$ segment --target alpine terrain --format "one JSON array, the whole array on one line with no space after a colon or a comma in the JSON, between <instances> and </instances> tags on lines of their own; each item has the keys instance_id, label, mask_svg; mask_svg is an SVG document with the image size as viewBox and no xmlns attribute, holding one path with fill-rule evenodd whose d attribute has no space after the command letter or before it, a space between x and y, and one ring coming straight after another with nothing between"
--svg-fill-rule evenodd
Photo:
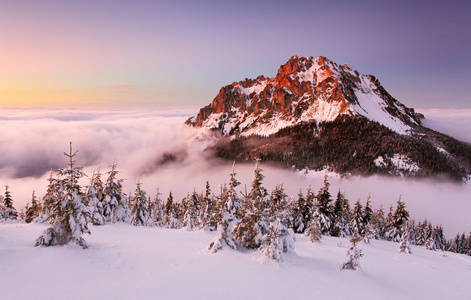
<instances>
[{"instance_id":1,"label":"alpine terrain","mask_svg":"<svg viewBox=\"0 0 471 300\"><path fill-rule=\"evenodd\" d=\"M342 174L385 174L419 176L437 175L465 181L469 180L471 172L471 146L420 125L422 116L393 98L382 86L377 78L371 75L363 75L348 65L339 65L322 56L317 58L298 56L292 56L288 62L280 67L276 76L272 79L262 76L233 83L222 88L211 104L200 109L197 115L187 120L188 125L210 129L219 137L211 148L217 156L236 161L252 160L258 158L302 170L318 170L326 168Z\"/></svg>"}]
</instances>

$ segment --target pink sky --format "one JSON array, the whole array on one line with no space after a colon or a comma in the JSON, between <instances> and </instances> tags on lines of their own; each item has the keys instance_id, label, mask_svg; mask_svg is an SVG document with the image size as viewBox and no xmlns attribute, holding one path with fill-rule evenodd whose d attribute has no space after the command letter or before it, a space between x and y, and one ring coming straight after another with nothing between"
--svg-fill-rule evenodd
<instances>
[{"instance_id":1,"label":"pink sky","mask_svg":"<svg viewBox=\"0 0 471 300\"><path fill-rule=\"evenodd\" d=\"M274 76L279 66L287 61L292 55L325 56L340 64L348 63L362 74L374 74L392 95L408 106L428 108L470 108L468 86L471 79L471 38L470 3L465 1L448 1L441 4L422 1L381 2L377 1L337 1L330 3L323 1L292 1L288 2L254 1L223 2L219 1L78 1L18 1L3 2L0 11L0 106L32 105L37 106L79 105L92 106L183 106L200 107L209 103L223 85L260 75Z\"/></svg>"}]
</instances>

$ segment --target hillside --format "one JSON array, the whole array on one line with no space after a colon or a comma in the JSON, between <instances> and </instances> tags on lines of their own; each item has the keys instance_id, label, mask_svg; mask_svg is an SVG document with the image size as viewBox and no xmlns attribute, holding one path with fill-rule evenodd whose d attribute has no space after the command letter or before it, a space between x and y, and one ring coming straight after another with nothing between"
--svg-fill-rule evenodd
<instances>
[{"instance_id":1,"label":"hillside","mask_svg":"<svg viewBox=\"0 0 471 300\"><path fill-rule=\"evenodd\" d=\"M392 97L374 76L361 74L348 65L339 65L322 56L317 58L294 56L285 64L281 65L275 78L259 77L236 82L222 88L210 105L202 108L197 115L187 120L188 125L207 129L219 136L217 144L211 147L216 156L235 161L244 161L261 158L289 168L317 170L326 168L342 174L385 174L415 176L439 175L461 181L467 181L471 173L471 146L425 127L421 126L421 115Z\"/></svg>"},{"instance_id":2,"label":"hillside","mask_svg":"<svg viewBox=\"0 0 471 300\"><path fill-rule=\"evenodd\" d=\"M400 254L396 252L398 244L384 241L372 241L370 245L360 243L359 247L364 255L360 261L361 271L340 271L339 266L345 259L349 241L342 238L324 237L320 243L312 244L303 235L297 235L295 254L286 255L284 262L279 265L271 261L262 262L260 251L244 251L226 250L211 255L205 249L216 233L193 232L152 227L138 227L122 224L91 227L92 234L84 236L91 247L86 250L72 246L38 248L33 246L35 240L47 226L38 224L0 224L0 255L2 295L5 299L82 299L86 298L103 299L243 299L344 299L469 299L471 295L471 261L469 256L445 252L445 256L440 256L438 252L412 246L412 254Z\"/></svg>"}]
</instances>

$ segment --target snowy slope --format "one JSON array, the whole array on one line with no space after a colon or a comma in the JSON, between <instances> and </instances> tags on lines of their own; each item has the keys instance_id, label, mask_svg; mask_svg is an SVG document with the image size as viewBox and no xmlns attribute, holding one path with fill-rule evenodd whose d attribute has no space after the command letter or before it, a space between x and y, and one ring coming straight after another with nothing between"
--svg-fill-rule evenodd
<instances>
[{"instance_id":1,"label":"snowy slope","mask_svg":"<svg viewBox=\"0 0 471 300\"><path fill-rule=\"evenodd\" d=\"M297 235L295 254L285 256L285 261L280 265L269 261L264 263L260 258L260 252L250 252L244 253L232 250L225 250L216 254L210 254L204 249L216 233L197 232L133 226L121 224L91 227L92 234L85 237L91 248L85 250L73 246L41 248L34 247L34 241L47 226L37 224L0 224L0 278L3 299L471 299L471 257L450 253L443 257L439 253L412 246L412 255L396 253L398 244L384 241L372 241L371 245L358 244L365 256L360 260L362 271L339 271L339 265L344 261L348 243L347 239L324 237L320 244L311 244L306 237Z\"/></svg>"}]
</instances>

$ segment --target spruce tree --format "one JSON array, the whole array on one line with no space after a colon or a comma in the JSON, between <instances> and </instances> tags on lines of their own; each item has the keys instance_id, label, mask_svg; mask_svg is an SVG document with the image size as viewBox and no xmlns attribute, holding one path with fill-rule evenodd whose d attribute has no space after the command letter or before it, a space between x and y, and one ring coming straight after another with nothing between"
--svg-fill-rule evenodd
<instances>
[{"instance_id":1,"label":"spruce tree","mask_svg":"<svg viewBox=\"0 0 471 300\"><path fill-rule=\"evenodd\" d=\"M294 205L293 210L293 228L296 233L303 233L307 227L306 219L306 215L310 214L305 212L307 205L306 206L306 201L303 194L301 190L300 189L297 200Z\"/></svg>"},{"instance_id":2,"label":"spruce tree","mask_svg":"<svg viewBox=\"0 0 471 300\"><path fill-rule=\"evenodd\" d=\"M10 220L17 220L18 216L18 212L16 210L13 206L13 200L10 193L8 185L5 185L5 190L3 202L5 219Z\"/></svg>"},{"instance_id":3,"label":"spruce tree","mask_svg":"<svg viewBox=\"0 0 471 300\"><path fill-rule=\"evenodd\" d=\"M91 221L93 225L101 225L105 224L104 208L103 204L105 199L104 189L104 185L101 179L100 169L98 169L96 173L94 172L89 186L87 190L87 197L89 212L90 210Z\"/></svg>"},{"instance_id":4,"label":"spruce tree","mask_svg":"<svg viewBox=\"0 0 471 300\"><path fill-rule=\"evenodd\" d=\"M267 214L268 202L267 198L268 194L267 190L263 186L263 176L262 171L259 166L260 160L255 160L254 177L251 186L251 191L246 197L244 208L243 206L244 212L242 219L235 225L232 233L237 242L244 247L251 249L257 249L264 243L263 236L268 233L269 222Z\"/></svg>"},{"instance_id":5,"label":"spruce tree","mask_svg":"<svg viewBox=\"0 0 471 300\"><path fill-rule=\"evenodd\" d=\"M361 239L362 238L358 235L356 231L354 231L354 233L351 239L350 240L350 246L347 252L347 257L345 261L341 266L341 270L356 270L360 267L359 260L363 255L356 245Z\"/></svg>"},{"instance_id":6,"label":"spruce tree","mask_svg":"<svg viewBox=\"0 0 471 300\"><path fill-rule=\"evenodd\" d=\"M355 203L353 210L350 226L351 230L360 234L363 232L364 226L364 213L363 208L360 202L359 198Z\"/></svg>"},{"instance_id":7,"label":"spruce tree","mask_svg":"<svg viewBox=\"0 0 471 300\"><path fill-rule=\"evenodd\" d=\"M411 251L409 240L410 227L408 223L405 227L401 236L401 238L399 246L397 250L398 253L404 253L409 254L413 253Z\"/></svg>"},{"instance_id":8,"label":"spruce tree","mask_svg":"<svg viewBox=\"0 0 471 300\"><path fill-rule=\"evenodd\" d=\"M162 202L160 195L159 188L156 189L156 194L153 198L153 201L150 201L151 205L148 206L149 213L148 224L150 226L157 226L162 227L164 224L164 214Z\"/></svg>"},{"instance_id":9,"label":"spruce tree","mask_svg":"<svg viewBox=\"0 0 471 300\"><path fill-rule=\"evenodd\" d=\"M147 225L148 218L147 203L147 199L146 192L141 189L141 182L136 183L136 188L134 196L132 200L131 219L131 224L137 226L143 226Z\"/></svg>"},{"instance_id":10,"label":"spruce tree","mask_svg":"<svg viewBox=\"0 0 471 300\"><path fill-rule=\"evenodd\" d=\"M74 159L78 151L72 152L72 143L70 143L70 152L63 154L69 158L69 165L67 169L61 169L57 171L58 179L50 178L48 189L49 194L45 200L45 211L49 212L46 221L51 224L36 241L36 246L44 246L63 245L73 243L78 245L84 248L88 247L81 235L85 233L90 233L87 225L90 217L89 212L85 204L86 198L78 181L85 175L82 171L82 167L76 167Z\"/></svg>"},{"instance_id":11,"label":"spruce tree","mask_svg":"<svg viewBox=\"0 0 471 300\"><path fill-rule=\"evenodd\" d=\"M104 194L103 209L105 220L113 223L117 222L121 222L130 223L130 211L128 203L128 199L125 193L123 193L122 188L123 179L117 179L117 175L120 172L116 170L117 165L114 162L111 166L111 170L107 172L108 176L104 188Z\"/></svg>"},{"instance_id":12,"label":"spruce tree","mask_svg":"<svg viewBox=\"0 0 471 300\"><path fill-rule=\"evenodd\" d=\"M312 215L316 217L321 234L326 235L330 235L333 221L332 215L332 211L330 203L332 201L329 189L330 184L328 181L327 173L326 175L325 173L323 185L320 190L316 198L316 206L315 213Z\"/></svg>"},{"instance_id":13,"label":"spruce tree","mask_svg":"<svg viewBox=\"0 0 471 300\"><path fill-rule=\"evenodd\" d=\"M37 198L35 194L35 190L33 190L32 194L31 205L28 203L26 207L25 218L25 223L29 223L33 222L36 218L38 218L41 212L41 205Z\"/></svg>"}]
</instances>

